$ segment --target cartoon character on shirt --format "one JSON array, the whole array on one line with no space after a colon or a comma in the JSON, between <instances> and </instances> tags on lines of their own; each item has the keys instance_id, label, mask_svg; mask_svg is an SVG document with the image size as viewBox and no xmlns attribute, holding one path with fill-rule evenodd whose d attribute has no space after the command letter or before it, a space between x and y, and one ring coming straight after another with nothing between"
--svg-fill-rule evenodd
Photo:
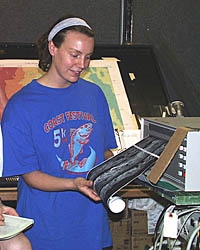
<instances>
[{"instance_id":1,"label":"cartoon character on shirt","mask_svg":"<svg viewBox=\"0 0 200 250\"><path fill-rule=\"evenodd\" d=\"M69 147L70 157L70 161L66 160L67 161L63 161L62 159L57 156L57 158L59 161L63 169L72 172L81 172L81 173L89 171L94 165L96 160L96 152L89 146L90 150L90 154L87 158L83 158L80 162L77 158L82 154L84 150L84 146L89 142L89 138L92 132L93 128L93 127L92 123L87 123L82 125L76 129L70 129L70 142L68 146Z\"/></svg>"}]
</instances>

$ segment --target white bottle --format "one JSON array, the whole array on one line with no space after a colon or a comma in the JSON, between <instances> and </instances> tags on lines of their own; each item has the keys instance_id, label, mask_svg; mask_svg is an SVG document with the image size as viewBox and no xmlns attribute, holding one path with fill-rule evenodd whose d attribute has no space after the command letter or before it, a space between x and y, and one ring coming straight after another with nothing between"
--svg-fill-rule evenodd
<instances>
[{"instance_id":1,"label":"white bottle","mask_svg":"<svg viewBox=\"0 0 200 250\"><path fill-rule=\"evenodd\" d=\"M125 203L120 197L116 196L115 197L111 197L109 198L107 204L108 202L108 206L110 210L114 213L118 213L122 212L125 208Z\"/></svg>"}]
</instances>

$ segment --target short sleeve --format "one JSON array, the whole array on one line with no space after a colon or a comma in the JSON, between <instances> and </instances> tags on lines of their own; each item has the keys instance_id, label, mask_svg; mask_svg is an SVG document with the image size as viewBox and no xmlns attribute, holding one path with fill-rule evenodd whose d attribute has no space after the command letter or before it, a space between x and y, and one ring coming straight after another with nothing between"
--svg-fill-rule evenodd
<instances>
[{"instance_id":1,"label":"short sleeve","mask_svg":"<svg viewBox=\"0 0 200 250\"><path fill-rule=\"evenodd\" d=\"M20 175L37 170L39 169L37 157L33 144L31 129L31 123L28 117L28 112L24 109L22 105L12 105L12 103L8 103L4 112L2 122L3 148L3 176L7 176Z\"/></svg>"}]
</instances>

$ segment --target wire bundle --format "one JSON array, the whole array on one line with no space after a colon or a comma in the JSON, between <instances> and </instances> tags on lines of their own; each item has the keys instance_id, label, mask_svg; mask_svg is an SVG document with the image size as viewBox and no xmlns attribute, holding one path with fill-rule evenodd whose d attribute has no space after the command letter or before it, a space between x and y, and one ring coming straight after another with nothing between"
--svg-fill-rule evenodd
<instances>
[{"instance_id":1,"label":"wire bundle","mask_svg":"<svg viewBox=\"0 0 200 250\"><path fill-rule=\"evenodd\" d=\"M187 222L191 217L194 213L200 213L200 206L194 206L196 207L190 206L185 207L179 206L181 207L176 207L175 205L171 205L165 209L160 216L157 223L155 230L154 239L154 243L152 247L148 250L154 250L158 249L161 250L164 244L166 244L166 241L164 241L163 228L164 230L164 217L167 212L176 212L178 216L178 220L179 219L184 216L186 216L178 231L177 239L167 238L167 241L168 249L171 250L175 249L177 241ZM200 230L200 226L197 226L190 236L189 240L187 244L186 250L190 250L192 249L192 245L196 236L197 236ZM198 250L200 249L198 244L197 243L196 248Z\"/></svg>"}]
</instances>

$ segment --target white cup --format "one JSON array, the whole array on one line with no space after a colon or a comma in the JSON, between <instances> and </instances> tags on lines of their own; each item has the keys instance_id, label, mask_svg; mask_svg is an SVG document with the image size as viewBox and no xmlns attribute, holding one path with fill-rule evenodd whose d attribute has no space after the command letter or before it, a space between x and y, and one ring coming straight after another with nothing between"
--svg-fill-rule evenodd
<instances>
[{"instance_id":1,"label":"white cup","mask_svg":"<svg viewBox=\"0 0 200 250\"><path fill-rule=\"evenodd\" d=\"M125 208L125 203L120 197L116 196L114 197L110 197L107 203L108 203L108 206L110 210L114 213L118 213L122 212Z\"/></svg>"}]
</instances>

